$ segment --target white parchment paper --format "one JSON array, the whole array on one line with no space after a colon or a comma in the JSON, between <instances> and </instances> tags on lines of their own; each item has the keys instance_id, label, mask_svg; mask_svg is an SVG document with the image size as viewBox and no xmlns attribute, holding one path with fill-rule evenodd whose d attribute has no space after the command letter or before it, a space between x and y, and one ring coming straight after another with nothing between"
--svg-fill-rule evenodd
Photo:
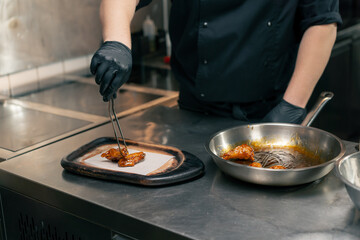
<instances>
[{"instance_id":1,"label":"white parchment paper","mask_svg":"<svg viewBox=\"0 0 360 240\"><path fill-rule=\"evenodd\" d=\"M84 161L85 164L108 170L139 174L142 175L146 175L158 169L170 160L174 158L174 156L150 152L144 152L145 156L144 160L136 164L132 167L119 167L116 162L112 162L105 158L101 157L101 153L85 160ZM129 154L139 151L129 148L128 149Z\"/></svg>"}]
</instances>

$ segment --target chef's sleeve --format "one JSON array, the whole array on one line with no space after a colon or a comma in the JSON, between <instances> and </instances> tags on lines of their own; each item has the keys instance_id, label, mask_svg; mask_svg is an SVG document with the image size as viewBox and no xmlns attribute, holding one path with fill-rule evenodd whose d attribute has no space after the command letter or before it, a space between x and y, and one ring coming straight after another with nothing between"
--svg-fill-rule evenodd
<instances>
[{"instance_id":1,"label":"chef's sleeve","mask_svg":"<svg viewBox=\"0 0 360 240\"><path fill-rule=\"evenodd\" d=\"M342 20L341 16L339 12L339 0L300 0L297 11L298 25L299 30L303 33L310 27L316 25L323 25L327 24L336 23L341 26Z\"/></svg>"}]
</instances>

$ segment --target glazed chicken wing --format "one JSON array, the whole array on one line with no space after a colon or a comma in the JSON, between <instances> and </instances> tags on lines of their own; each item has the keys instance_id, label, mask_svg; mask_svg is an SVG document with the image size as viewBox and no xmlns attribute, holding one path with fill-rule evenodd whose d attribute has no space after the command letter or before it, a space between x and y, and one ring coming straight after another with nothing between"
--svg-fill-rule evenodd
<instances>
[{"instance_id":1,"label":"glazed chicken wing","mask_svg":"<svg viewBox=\"0 0 360 240\"><path fill-rule=\"evenodd\" d=\"M119 168L120 167L126 167L133 166L145 158L145 153L143 152L134 152L136 153L129 154L123 158L118 161Z\"/></svg>"},{"instance_id":2,"label":"glazed chicken wing","mask_svg":"<svg viewBox=\"0 0 360 240\"><path fill-rule=\"evenodd\" d=\"M235 159L251 160L254 161L254 151L250 146L246 144L241 144L243 145L238 146L231 150L226 152L222 155L222 158L226 160Z\"/></svg>"},{"instance_id":3,"label":"glazed chicken wing","mask_svg":"<svg viewBox=\"0 0 360 240\"><path fill-rule=\"evenodd\" d=\"M112 148L107 151L101 154L101 157L104 157L111 161L116 162L117 162L122 158L123 158L128 155L128 151L127 148L123 148L119 151L120 150ZM120 152L121 150L121 154Z\"/></svg>"},{"instance_id":4,"label":"glazed chicken wing","mask_svg":"<svg viewBox=\"0 0 360 240\"><path fill-rule=\"evenodd\" d=\"M111 161L116 162L118 162L118 166L121 167L128 167L133 166L145 158L145 153L143 152L137 152L130 154L128 152L126 148L122 148L120 153L118 149L117 149L112 148L105 152L106 153L101 154L101 157L104 157Z\"/></svg>"}]
</instances>

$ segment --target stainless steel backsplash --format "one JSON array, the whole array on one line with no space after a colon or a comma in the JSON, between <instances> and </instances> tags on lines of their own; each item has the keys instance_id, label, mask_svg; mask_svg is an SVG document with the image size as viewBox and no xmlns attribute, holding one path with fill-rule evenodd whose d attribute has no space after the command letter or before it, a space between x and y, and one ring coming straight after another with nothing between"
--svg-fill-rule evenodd
<instances>
[{"instance_id":1,"label":"stainless steel backsplash","mask_svg":"<svg viewBox=\"0 0 360 240\"><path fill-rule=\"evenodd\" d=\"M98 16L99 0L11 0L0 0L0 75L11 73L30 68L65 59L84 55L89 53L98 47L101 40L101 29Z\"/></svg>"},{"instance_id":2,"label":"stainless steel backsplash","mask_svg":"<svg viewBox=\"0 0 360 240\"><path fill-rule=\"evenodd\" d=\"M36 67L50 63L93 53L99 46L101 42L101 27L99 19L99 10L100 0L0 0L0 76ZM154 19L155 23L162 25L162 5L160 0L154 0L149 7L139 10L132 24L132 31L138 31L146 14L150 14Z\"/></svg>"}]
</instances>

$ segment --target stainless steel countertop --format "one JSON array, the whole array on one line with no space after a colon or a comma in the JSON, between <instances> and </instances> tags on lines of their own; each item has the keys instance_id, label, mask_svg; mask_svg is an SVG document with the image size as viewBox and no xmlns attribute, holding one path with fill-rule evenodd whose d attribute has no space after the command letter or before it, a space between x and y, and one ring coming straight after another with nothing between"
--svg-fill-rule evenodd
<instances>
[{"instance_id":1,"label":"stainless steel countertop","mask_svg":"<svg viewBox=\"0 0 360 240\"><path fill-rule=\"evenodd\" d=\"M360 239L360 211L355 208L340 180L335 176L334 171L322 179L313 183L294 187L267 187L246 183L227 176L218 169L204 148L204 144L213 132L244 123L234 120L202 115L181 110L160 106L120 119L120 123L127 138L138 141L164 144L180 148L197 156L206 164L206 175L193 181L170 186L151 188L94 179L71 174L65 171L60 165L61 158L81 146L97 138L112 135L111 125L107 124L4 162L0 163L0 185L4 187L46 203L59 209L121 233L140 239L311 239ZM355 143L346 142L347 153L354 152Z\"/></svg>"},{"instance_id":2,"label":"stainless steel countertop","mask_svg":"<svg viewBox=\"0 0 360 240\"><path fill-rule=\"evenodd\" d=\"M48 144L68 137L109 122L107 108L107 104L103 102L93 76L87 77L75 75L66 75L66 76L51 78L40 82L45 86L36 91L28 92L13 98L0 98L0 132L3 136L0 140L0 161L7 160L38 148L44 147ZM125 84L122 88L115 102L118 117L123 117L158 104L170 106L169 105L177 104L178 92L173 90L172 80L170 71L161 69L145 68L134 72L133 82L138 81L142 85L134 83ZM151 75L152 77L150 82L142 82L142 75L146 76Z\"/></svg>"}]
</instances>

